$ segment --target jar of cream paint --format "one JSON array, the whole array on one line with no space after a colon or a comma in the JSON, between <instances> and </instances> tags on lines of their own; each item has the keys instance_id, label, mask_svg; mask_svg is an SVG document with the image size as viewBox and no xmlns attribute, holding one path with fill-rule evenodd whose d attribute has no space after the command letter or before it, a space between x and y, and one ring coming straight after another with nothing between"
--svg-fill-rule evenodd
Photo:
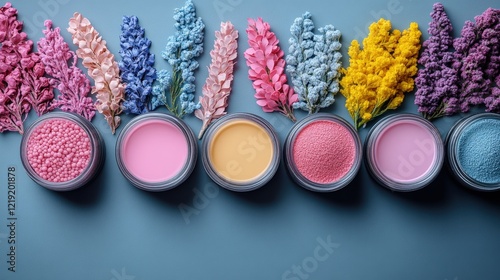
<instances>
[{"instance_id":1,"label":"jar of cream paint","mask_svg":"<svg viewBox=\"0 0 500 280\"><path fill-rule=\"evenodd\" d=\"M145 113L134 118L125 126L118 136L116 145L115 156L120 172L135 186L146 191L164 191L178 186L188 178L194 169L197 158L197 141L191 129L181 120L174 116L162 113Z\"/></svg>"},{"instance_id":2,"label":"jar of cream paint","mask_svg":"<svg viewBox=\"0 0 500 280\"><path fill-rule=\"evenodd\" d=\"M462 119L455 124L450 130L447 136L446 145L449 166L451 171L455 177L461 184L474 190L487 191L495 191L500 190L500 115L492 113L480 113Z\"/></svg>"},{"instance_id":3,"label":"jar of cream paint","mask_svg":"<svg viewBox=\"0 0 500 280\"><path fill-rule=\"evenodd\" d=\"M280 160L280 147L278 138L272 126L264 119L256 115L248 113L235 113L223 117L214 122L208 129L202 144L202 161L205 169L210 178L220 186L233 191L242 192L254 190L259 188L266 184L274 175L278 168Z\"/></svg>"},{"instance_id":4,"label":"jar of cream paint","mask_svg":"<svg viewBox=\"0 0 500 280\"><path fill-rule=\"evenodd\" d=\"M67 191L79 188L90 182L100 171L104 162L105 154L105 148L103 140L100 134L88 120L79 115L66 112L51 112L40 117L25 131L21 143L21 160L30 178L40 185L48 189L58 191Z\"/></svg>"},{"instance_id":5,"label":"jar of cream paint","mask_svg":"<svg viewBox=\"0 0 500 280\"><path fill-rule=\"evenodd\" d=\"M368 134L365 144L366 163L368 170L372 176L377 182L391 190L405 192L421 189L429 184L438 176L444 161L444 146L438 129L431 123L427 120L417 115L411 114L394 114L386 117L377 122L371 129Z\"/></svg>"},{"instance_id":6,"label":"jar of cream paint","mask_svg":"<svg viewBox=\"0 0 500 280\"><path fill-rule=\"evenodd\" d=\"M348 185L354 178L358 172L361 165L362 157L362 145L359 136L353 126L343 119L335 115L326 113L318 113L308 116L295 124L291 129L286 139L284 151L284 156L289 173L294 181L301 186L312 191L323 192L329 192L338 190Z\"/></svg>"}]
</instances>

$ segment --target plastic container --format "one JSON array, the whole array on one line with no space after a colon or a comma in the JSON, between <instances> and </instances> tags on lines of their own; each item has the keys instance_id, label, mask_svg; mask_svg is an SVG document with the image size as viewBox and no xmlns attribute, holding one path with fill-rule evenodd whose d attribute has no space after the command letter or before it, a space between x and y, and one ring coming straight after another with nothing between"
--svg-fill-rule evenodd
<instances>
[{"instance_id":1,"label":"plastic container","mask_svg":"<svg viewBox=\"0 0 500 280\"><path fill-rule=\"evenodd\" d=\"M103 140L100 134L88 120L79 115L66 112L52 112L39 117L24 133L21 143L21 161L30 178L38 184L48 189L58 191L67 191L79 188L87 184L100 172L105 158L105 148Z\"/></svg>"},{"instance_id":2,"label":"plastic container","mask_svg":"<svg viewBox=\"0 0 500 280\"><path fill-rule=\"evenodd\" d=\"M365 145L366 161L367 167L371 175L377 182L391 190L405 192L418 190L430 184L439 174L444 161L444 147L442 139L439 132L435 126L427 120L417 115L411 114L393 114L382 119L374 125L368 134Z\"/></svg>"},{"instance_id":3,"label":"plastic container","mask_svg":"<svg viewBox=\"0 0 500 280\"><path fill-rule=\"evenodd\" d=\"M119 169L126 179L138 188L149 191L163 191L171 189L181 184L190 176L196 164L198 154L197 147L197 141L191 129L181 120L174 116L162 113L146 113L133 118L123 129L118 136L115 151L115 156Z\"/></svg>"},{"instance_id":4,"label":"plastic container","mask_svg":"<svg viewBox=\"0 0 500 280\"><path fill-rule=\"evenodd\" d=\"M278 168L280 160L280 147L279 140L272 126L265 120L257 115L246 113L234 113L236 114L227 115L214 122L207 130L202 145L202 160L204 168L211 179L220 186L229 190L240 192L251 191L259 188L266 184L275 174Z\"/></svg>"},{"instance_id":5,"label":"plastic container","mask_svg":"<svg viewBox=\"0 0 500 280\"><path fill-rule=\"evenodd\" d=\"M462 119L455 124L450 130L446 139L446 146L449 168L457 180L463 185L474 190L485 191L496 191L500 190L500 147L499 143L500 135L500 115L492 113L480 113Z\"/></svg>"},{"instance_id":6,"label":"plastic container","mask_svg":"<svg viewBox=\"0 0 500 280\"><path fill-rule=\"evenodd\" d=\"M354 179L358 172L362 161L362 145L358 134L352 125L342 118L333 114L321 113L317 113L308 116L295 124L291 129L286 139L284 151L284 156L289 173L294 181L301 186L311 191L324 192L329 192L338 190L346 186Z\"/></svg>"}]
</instances>

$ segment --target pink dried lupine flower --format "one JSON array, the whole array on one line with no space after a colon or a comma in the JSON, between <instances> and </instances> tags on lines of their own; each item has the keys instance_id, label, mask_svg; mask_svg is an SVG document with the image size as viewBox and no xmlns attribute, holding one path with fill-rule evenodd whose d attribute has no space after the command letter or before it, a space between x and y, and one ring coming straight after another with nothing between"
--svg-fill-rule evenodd
<instances>
[{"instance_id":1,"label":"pink dried lupine flower","mask_svg":"<svg viewBox=\"0 0 500 280\"><path fill-rule=\"evenodd\" d=\"M238 32L231 22L221 23L221 30L215 32L216 38L213 49L210 53L212 60L208 69L209 75L202 90L204 95L200 99L201 108L195 111L195 116L203 121L202 127L199 134L199 138L201 139L206 129L212 121L226 114L226 108L228 104L228 98L231 91L231 83L233 79L233 73L235 61L237 57L237 46Z\"/></svg>"},{"instance_id":2,"label":"pink dried lupine flower","mask_svg":"<svg viewBox=\"0 0 500 280\"><path fill-rule=\"evenodd\" d=\"M270 31L270 27L269 23L265 22L260 18L256 20L252 19L248 19L248 26L246 30L250 47L244 53L247 65L250 67L249 72L249 77L253 82L253 86L256 91L255 96L257 100L257 104L262 107L264 112L269 112L278 111L293 121L295 121L292 105L298 101L298 95L294 93L294 89L287 84L287 78L284 72L285 66L284 53L278 45L279 41L274 33Z\"/></svg>"},{"instance_id":3,"label":"pink dried lupine flower","mask_svg":"<svg viewBox=\"0 0 500 280\"><path fill-rule=\"evenodd\" d=\"M33 42L27 39L26 33L22 32L23 25L22 22L17 20L17 9L13 8L11 4L7 2L4 6L0 8L0 132L7 131L17 131L22 134L24 130L23 122L33 107L39 116L51 110L50 103L53 99L53 91L48 79L44 77L45 73L44 67L37 53L32 52Z\"/></svg>"},{"instance_id":4,"label":"pink dried lupine flower","mask_svg":"<svg viewBox=\"0 0 500 280\"><path fill-rule=\"evenodd\" d=\"M88 19L83 17L80 13L75 13L71 20L70 18L68 31L72 34L73 43L78 46L76 53L83 61L82 65L88 69L88 73L94 80L95 84L92 88L92 93L96 93L96 100L95 104L97 111L103 115L108 123L114 135L116 129L120 124L121 104L124 98L124 91L125 87L120 80L118 63L115 61L114 56L106 47L106 43L92 25Z\"/></svg>"},{"instance_id":5,"label":"pink dried lupine flower","mask_svg":"<svg viewBox=\"0 0 500 280\"><path fill-rule=\"evenodd\" d=\"M52 110L50 103L53 101L54 97L53 88L50 83L48 78L45 77L45 67L41 61L38 53L29 53L21 59L20 63L22 78L21 92L25 93L28 100L38 115L38 117ZM30 45L32 48L33 43L30 39L29 41Z\"/></svg>"},{"instance_id":6,"label":"pink dried lupine flower","mask_svg":"<svg viewBox=\"0 0 500 280\"><path fill-rule=\"evenodd\" d=\"M45 67L46 73L50 76L49 79L52 86L58 89L60 93L58 97L52 104L52 108L59 108L64 111L76 113L91 121L95 113L95 106L92 99L88 96L91 90L90 83L87 77L76 65L78 59L75 53L71 51L68 45L64 40L60 33L60 27L52 29L52 21L48 20L44 23L46 28L43 32L45 37L40 39L37 44L39 56Z\"/></svg>"},{"instance_id":7,"label":"pink dried lupine flower","mask_svg":"<svg viewBox=\"0 0 500 280\"><path fill-rule=\"evenodd\" d=\"M22 135L24 131L23 123L31 109L31 105L25 96L19 91L22 81L21 73L19 68L15 68L12 71L3 77L0 87L0 132L9 131L17 131Z\"/></svg>"}]
</instances>

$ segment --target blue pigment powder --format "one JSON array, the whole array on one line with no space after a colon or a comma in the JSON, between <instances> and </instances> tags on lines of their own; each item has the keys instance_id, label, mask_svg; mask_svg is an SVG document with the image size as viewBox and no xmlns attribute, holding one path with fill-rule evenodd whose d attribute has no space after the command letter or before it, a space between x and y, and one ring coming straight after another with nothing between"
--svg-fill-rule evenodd
<instances>
[{"instance_id":1,"label":"blue pigment powder","mask_svg":"<svg viewBox=\"0 0 500 280\"><path fill-rule=\"evenodd\" d=\"M482 183L489 184L500 184L500 119L480 119L465 127L458 139L457 146L457 157L460 165L463 171L472 178Z\"/></svg>"}]
</instances>

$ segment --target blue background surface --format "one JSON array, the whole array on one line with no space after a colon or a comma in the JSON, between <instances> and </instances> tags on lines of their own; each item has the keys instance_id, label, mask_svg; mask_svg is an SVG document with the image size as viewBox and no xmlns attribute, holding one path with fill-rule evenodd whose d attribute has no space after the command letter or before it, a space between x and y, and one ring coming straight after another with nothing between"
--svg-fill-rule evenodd
<instances>
[{"instance_id":1,"label":"blue background surface","mask_svg":"<svg viewBox=\"0 0 500 280\"><path fill-rule=\"evenodd\" d=\"M394 193L376 184L369 176L364 165L355 180L343 190L331 194L312 193L292 183L282 163L273 181L261 189L250 193L235 193L221 189L211 182L199 161L191 177L176 189L162 193L150 193L137 189L127 182L117 168L114 153L116 137L112 135L102 116L98 115L93 122L105 138L107 159L101 174L92 184L73 192L57 193L38 186L27 177L19 158L20 135L16 133L2 133L0 140L0 279L87 279L125 280L180 279L426 279L432 280L500 279L500 195L473 192L457 185L445 168L433 184L422 190L412 193ZM263 17L281 40L281 47L288 53L289 28L294 19L309 10L317 27L332 24L342 32L344 65L347 65L347 48L352 39L364 37L371 22L381 17L391 18L394 28L407 28L411 20L418 22L425 40L433 1L398 0L376 1L332 1L196 0L195 4L206 25L205 48L197 74L197 95L200 95L210 61L209 52L221 20L231 20L240 32L239 54L229 112L251 112L264 117L274 125L282 143L292 123L280 115L265 113L256 105L243 54L248 45L245 31L247 18ZM156 66L160 70L169 66L160 56L169 36L174 33L173 8L183 6L184 1L79 1L57 0L24 1L18 0L12 3L19 11L19 18L25 21L29 38L35 41L42 37L43 19L50 18L63 29L62 34L73 49L69 34L65 29L73 12L78 11L88 18L108 43L108 47L118 58L120 26L122 15L137 15L153 45L151 51L157 55ZM17 184L16 273L8 272L7 171L8 166L16 166ZM458 35L465 20L471 20L490 6L500 9L498 1L463 1L442 1L455 27L454 36ZM434 121L443 136L461 115ZM339 95L335 104L327 110L350 120L344 107L344 98ZM412 94L408 94L404 104L397 112L417 113ZM184 118L196 134L202 123L192 115ZM364 139L373 122L366 128L359 131ZM33 111L25 125L29 125L36 118ZM183 215L181 209L191 209L191 215ZM304 118L305 112L296 112L298 119ZM131 116L124 116L121 129ZM323 243L332 243L326 250Z\"/></svg>"}]
</instances>

